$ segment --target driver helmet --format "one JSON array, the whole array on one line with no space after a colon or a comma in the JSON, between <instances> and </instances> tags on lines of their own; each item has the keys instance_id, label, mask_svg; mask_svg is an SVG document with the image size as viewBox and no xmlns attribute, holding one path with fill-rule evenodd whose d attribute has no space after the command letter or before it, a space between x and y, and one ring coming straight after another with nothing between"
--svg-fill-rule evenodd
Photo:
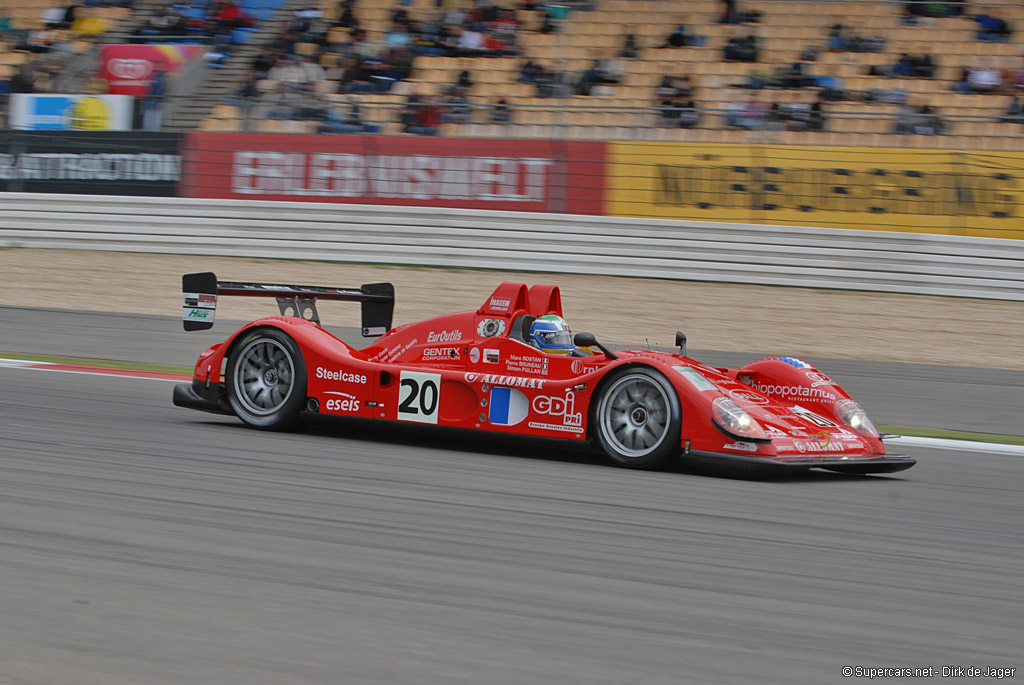
<instances>
[{"instance_id":1,"label":"driver helmet","mask_svg":"<svg viewBox=\"0 0 1024 685\"><path fill-rule=\"evenodd\" d=\"M569 355L574 349L571 331L563 318L556 315L545 315L535 320L531 325L529 337L529 343L547 354Z\"/></svg>"}]
</instances>

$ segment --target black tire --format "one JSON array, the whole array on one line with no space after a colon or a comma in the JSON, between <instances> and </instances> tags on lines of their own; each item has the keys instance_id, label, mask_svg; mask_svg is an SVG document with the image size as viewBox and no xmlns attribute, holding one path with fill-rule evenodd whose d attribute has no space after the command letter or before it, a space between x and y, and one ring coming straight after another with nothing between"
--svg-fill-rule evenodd
<instances>
[{"instance_id":1,"label":"black tire","mask_svg":"<svg viewBox=\"0 0 1024 685\"><path fill-rule=\"evenodd\" d=\"M642 366L630 366L613 372L604 380L592 405L591 423L598 445L617 464L628 468L651 469L662 467L670 460L678 458L681 453L681 411L678 397L670 382L658 370Z\"/></svg>"},{"instance_id":2,"label":"black tire","mask_svg":"<svg viewBox=\"0 0 1024 685\"><path fill-rule=\"evenodd\" d=\"M294 425L306 400L307 376L303 357L295 341L289 336L276 328L259 328L246 333L236 342L229 357L226 375L227 395L231 408L244 423L255 428L270 430L282 430Z\"/></svg>"}]
</instances>

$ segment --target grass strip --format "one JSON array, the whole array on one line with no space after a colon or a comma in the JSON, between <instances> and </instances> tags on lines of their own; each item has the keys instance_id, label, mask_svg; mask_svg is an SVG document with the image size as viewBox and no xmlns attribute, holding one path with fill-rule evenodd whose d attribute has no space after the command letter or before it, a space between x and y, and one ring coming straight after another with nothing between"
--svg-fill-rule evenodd
<instances>
[{"instance_id":1,"label":"grass strip","mask_svg":"<svg viewBox=\"0 0 1024 685\"><path fill-rule=\"evenodd\" d=\"M1004 444L1019 445L1024 445L1024 436L1004 435L939 429L893 426L878 426L879 430L889 433L906 436L936 438Z\"/></svg>"},{"instance_id":2,"label":"grass strip","mask_svg":"<svg viewBox=\"0 0 1024 685\"><path fill-rule=\"evenodd\" d=\"M96 359L50 355L0 352L0 358L12 359L33 362L46 362L60 364L74 365L142 371L176 374L191 376L193 371L192 367L111 360Z\"/></svg>"}]
</instances>

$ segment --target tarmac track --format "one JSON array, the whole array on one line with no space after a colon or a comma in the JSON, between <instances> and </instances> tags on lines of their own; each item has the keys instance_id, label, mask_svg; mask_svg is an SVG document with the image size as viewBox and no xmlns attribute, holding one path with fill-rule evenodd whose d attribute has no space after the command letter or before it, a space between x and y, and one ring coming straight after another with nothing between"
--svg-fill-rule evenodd
<instances>
[{"instance_id":1,"label":"tarmac track","mask_svg":"<svg viewBox=\"0 0 1024 685\"><path fill-rule=\"evenodd\" d=\"M841 667L994 666L1024 668L1024 576L1022 460L1012 455L914 450L918 466L888 478L823 474L774 482L731 480L686 473L631 472L611 467L591 451L547 441L490 439L486 436L348 421L321 422L296 434L260 433L229 419L174 408L168 382L0 368L0 684L119 684L466 683L493 684L842 683Z\"/></svg>"}]
</instances>

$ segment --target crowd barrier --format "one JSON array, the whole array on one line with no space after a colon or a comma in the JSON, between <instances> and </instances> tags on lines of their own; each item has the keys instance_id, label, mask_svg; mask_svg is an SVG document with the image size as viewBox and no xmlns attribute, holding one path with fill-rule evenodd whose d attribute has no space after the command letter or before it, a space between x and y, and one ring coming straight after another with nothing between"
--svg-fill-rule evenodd
<instances>
[{"instance_id":1,"label":"crowd barrier","mask_svg":"<svg viewBox=\"0 0 1024 685\"><path fill-rule=\"evenodd\" d=\"M923 294L1024 301L1024 241L877 231L720 223L430 207L192 198L158 198L8 193L0 204L0 246L278 258L576 273Z\"/></svg>"},{"instance_id":2,"label":"crowd barrier","mask_svg":"<svg viewBox=\"0 0 1024 685\"><path fill-rule=\"evenodd\" d=\"M0 191L123 194L197 198L413 206L651 218L907 232L1024 240L1024 153L757 145L553 140L443 138L408 136L194 133L12 132L0 135Z\"/></svg>"}]
</instances>

